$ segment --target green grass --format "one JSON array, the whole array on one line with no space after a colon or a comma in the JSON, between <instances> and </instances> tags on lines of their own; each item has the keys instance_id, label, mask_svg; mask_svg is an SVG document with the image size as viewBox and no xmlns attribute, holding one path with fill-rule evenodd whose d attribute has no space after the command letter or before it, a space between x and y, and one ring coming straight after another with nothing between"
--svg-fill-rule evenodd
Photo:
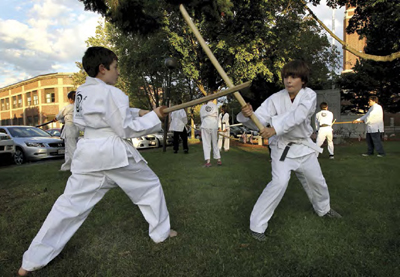
<instances>
[{"instance_id":1,"label":"green grass","mask_svg":"<svg viewBox=\"0 0 400 277\"><path fill-rule=\"evenodd\" d=\"M143 155L162 182L173 227L179 232L179 237L155 245L147 235L148 227L139 210L120 189L111 190L95 208L86 221L57 258L46 267L32 274L34 276L208 276L400 276L400 230L399 226L400 212L400 142L390 141L383 144L388 154L385 158L360 156L366 149L366 142L355 142L335 147L335 160L329 160L327 150L319 159L330 190L332 207L343 215L341 221L316 217L299 181L293 176L285 195L269 224L267 242L258 242L249 235L249 218L253 205L271 177L268 150L264 147L245 147L235 144L228 153L222 152L223 166L219 167L203 168L203 152L200 144L190 145L190 155L174 154L169 147L164 154L161 149L142 151ZM34 163L23 166L4 166L0 168L0 276L14 276L21 263L22 254L26 250L58 196L62 193L69 173L58 171L62 160L43 163Z\"/></svg>"}]
</instances>

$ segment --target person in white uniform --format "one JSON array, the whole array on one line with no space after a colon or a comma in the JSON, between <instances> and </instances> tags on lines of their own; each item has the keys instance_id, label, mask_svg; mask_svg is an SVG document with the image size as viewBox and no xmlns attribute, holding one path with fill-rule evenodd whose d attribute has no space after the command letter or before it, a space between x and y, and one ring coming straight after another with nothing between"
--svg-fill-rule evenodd
<instances>
[{"instance_id":1,"label":"person in white uniform","mask_svg":"<svg viewBox=\"0 0 400 277\"><path fill-rule=\"evenodd\" d=\"M281 73L286 88L268 97L254 113L262 125L267 127L260 131L260 135L264 138L269 138L272 162L272 179L265 188L254 206L250 219L250 229L254 238L261 241L266 239L265 233L269 221L282 198L287 188L292 171L294 171L302 185L314 209L318 216L337 217L342 217L330 207L330 195L317 158L317 152L323 151L310 138L313 131L311 120L316 107L316 93L306 86L309 74L309 69L306 63L298 59L285 65ZM253 113L252 105L246 104L237 116L238 121L251 128L258 128L249 118Z\"/></svg>"},{"instance_id":2,"label":"person in white uniform","mask_svg":"<svg viewBox=\"0 0 400 277\"><path fill-rule=\"evenodd\" d=\"M114 86L118 78L117 57L111 50L101 47L89 47L85 53L81 63L89 76L84 84L77 89L74 113L74 122L79 128L84 130L84 137L79 140L73 159L71 169L72 174L68 179L64 193L57 199L41 228L28 249L24 254L21 268L18 272L20 276L25 276L30 272L44 267L61 252L66 244L83 223L93 208L111 188L119 186L139 208L149 225L149 236L155 243L159 243L170 237L176 236L177 232L170 228L170 220L161 184L157 176L149 167L144 159L126 138L141 136L161 130L161 123L160 118L164 117L159 107L150 112L129 107L129 99L123 92Z\"/></svg>"},{"instance_id":3,"label":"person in white uniform","mask_svg":"<svg viewBox=\"0 0 400 277\"><path fill-rule=\"evenodd\" d=\"M220 153L218 146L218 109L216 104L211 100L206 104L200 107L201 129L201 133L203 148L205 162L204 167L210 167L211 165L210 158L210 153L212 148L213 152L213 158L217 160L217 165L222 165Z\"/></svg>"},{"instance_id":4,"label":"person in white uniform","mask_svg":"<svg viewBox=\"0 0 400 277\"><path fill-rule=\"evenodd\" d=\"M179 147L179 138L183 139L182 140L183 148L185 154L189 154L188 141L188 135L186 129L187 121L188 123L187 115L184 109L179 109L181 110L174 111L170 114L170 118L171 120L170 124L169 131L172 131L174 135L173 138L173 147L174 153L178 153ZM182 101L178 101L177 104L182 104Z\"/></svg>"},{"instance_id":5,"label":"person in white uniform","mask_svg":"<svg viewBox=\"0 0 400 277\"><path fill-rule=\"evenodd\" d=\"M367 113L361 117L353 121L353 123L365 123L367 131L366 133L367 149L367 153L361 155L366 156L370 156L374 154L375 149L378 157L383 157L386 155L383 146L382 142L381 137L384 132L383 111L382 106L378 104L378 96L369 96L368 104L370 107Z\"/></svg>"},{"instance_id":6,"label":"person in white uniform","mask_svg":"<svg viewBox=\"0 0 400 277\"><path fill-rule=\"evenodd\" d=\"M332 112L328 110L328 105L325 101L320 104L321 111L318 112L315 117L315 127L316 125L317 136L316 143L318 147L321 147L325 140L327 140L329 155L329 159L334 159L334 153L333 134L333 130L332 126L334 119L333 113Z\"/></svg>"},{"instance_id":7,"label":"person in white uniform","mask_svg":"<svg viewBox=\"0 0 400 277\"><path fill-rule=\"evenodd\" d=\"M71 167L72 158L76 148L77 142L79 135L79 130L73 122L74 105L76 93L75 91L70 91L67 96L69 104L64 107L56 116L55 121L59 121L64 124L60 137L64 140L65 148L65 161L62 165L60 171L70 171Z\"/></svg>"},{"instance_id":8,"label":"person in white uniform","mask_svg":"<svg viewBox=\"0 0 400 277\"><path fill-rule=\"evenodd\" d=\"M218 147L221 152L222 149L222 145L224 145L224 151L229 151L230 147L230 131L229 114L226 105L222 105L221 108L221 113L219 114L218 125L219 132Z\"/></svg>"}]
</instances>

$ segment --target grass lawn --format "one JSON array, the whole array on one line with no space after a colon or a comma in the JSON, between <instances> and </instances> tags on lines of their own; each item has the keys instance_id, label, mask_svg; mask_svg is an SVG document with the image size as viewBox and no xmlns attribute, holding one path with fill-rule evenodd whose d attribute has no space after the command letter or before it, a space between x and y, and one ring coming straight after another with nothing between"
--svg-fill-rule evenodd
<instances>
[{"instance_id":1,"label":"grass lawn","mask_svg":"<svg viewBox=\"0 0 400 277\"><path fill-rule=\"evenodd\" d=\"M316 216L298 180L293 175L284 197L271 220L266 232L268 239L264 242L255 241L249 233L249 218L253 205L271 177L267 148L259 146L251 147L235 144L229 152L222 152L222 166L217 168L215 160L211 168L202 168L203 156L201 143L190 145L190 153L186 155L181 152L173 155L171 147L164 154L160 148L141 152L162 182L171 218L172 227L179 232L179 236L156 245L148 238L148 227L139 210L120 189L111 190L93 210L86 221L60 254L46 267L32 274L32 276L91 276L329 276L400 276L400 141L390 141L383 143L388 156L382 158L361 156L366 150L366 142L362 141L335 146L335 160L329 160L326 148L319 160L330 190L332 207L343 215L343 219L320 218ZM14 276L21 263L22 255L39 229L58 196L63 192L69 173L59 171L62 160L41 163L33 163L22 166L4 166L0 168L0 276Z\"/></svg>"}]
</instances>

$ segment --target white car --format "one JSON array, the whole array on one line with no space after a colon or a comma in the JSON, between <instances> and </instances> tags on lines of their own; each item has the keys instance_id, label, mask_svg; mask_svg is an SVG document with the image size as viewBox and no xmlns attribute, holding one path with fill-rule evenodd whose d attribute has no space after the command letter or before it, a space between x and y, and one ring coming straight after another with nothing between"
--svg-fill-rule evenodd
<instances>
[{"instance_id":1,"label":"white car","mask_svg":"<svg viewBox=\"0 0 400 277\"><path fill-rule=\"evenodd\" d=\"M163 131L157 133L130 139L131 140L134 147L138 149L151 148L155 148L162 147L163 145L163 138L164 136ZM172 145L173 143L173 133L169 132L167 134L167 145Z\"/></svg>"},{"instance_id":2,"label":"white car","mask_svg":"<svg viewBox=\"0 0 400 277\"><path fill-rule=\"evenodd\" d=\"M13 141L9 135L8 134L0 133L0 157L8 158L13 158L15 154L15 145Z\"/></svg>"}]
</instances>

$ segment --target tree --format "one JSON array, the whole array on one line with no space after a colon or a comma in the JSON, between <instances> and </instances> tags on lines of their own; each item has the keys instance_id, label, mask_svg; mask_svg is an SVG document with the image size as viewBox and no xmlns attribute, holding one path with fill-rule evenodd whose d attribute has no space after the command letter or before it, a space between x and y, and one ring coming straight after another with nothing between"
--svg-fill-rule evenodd
<instances>
[{"instance_id":1,"label":"tree","mask_svg":"<svg viewBox=\"0 0 400 277\"><path fill-rule=\"evenodd\" d=\"M328 79L331 71L328 66L337 64L326 36L321 34L321 28L310 18L305 16L304 7L300 2L286 0L264 1L260 0L246 1L241 0L221 1L182 1L188 9L189 13L215 55L234 83L238 84L245 81L257 79L263 80L268 84L263 88L271 88L275 92L278 87L282 86L280 72L283 65L288 61L294 58L302 58L311 65L313 73L312 83L324 87L324 80ZM166 37L171 53L179 58L182 72L195 83L197 87L203 94L220 90L226 86L205 54L180 14L177 5L178 1L132 1L124 0L116 1L82 0L87 8L98 11L104 15L125 35L137 39L139 34L147 38L163 33ZM272 91L249 93L247 97L257 102ZM134 6L140 8L142 19L132 19L129 12ZM145 27L137 22L147 22L151 18L150 23ZM100 2L108 4L103 6Z\"/></svg>"},{"instance_id":2,"label":"tree","mask_svg":"<svg viewBox=\"0 0 400 277\"><path fill-rule=\"evenodd\" d=\"M352 102L351 111L356 112L367 109L367 99L369 95L375 95L379 97L379 101L385 110L391 112L400 112L399 94L400 82L399 78L400 74L400 59L387 62L379 62L375 60L362 59L354 66L354 74L344 74L338 83L344 90L347 93L343 95L345 99L353 97L355 99L348 99ZM367 44L364 50L366 54L385 56L400 50L400 35L398 31L400 27L400 6L397 1L369 1L350 1L353 5L357 4L354 16L350 21L346 32L352 33L356 32L361 38L366 37ZM336 1L341 3L344 1Z\"/></svg>"}]
</instances>

